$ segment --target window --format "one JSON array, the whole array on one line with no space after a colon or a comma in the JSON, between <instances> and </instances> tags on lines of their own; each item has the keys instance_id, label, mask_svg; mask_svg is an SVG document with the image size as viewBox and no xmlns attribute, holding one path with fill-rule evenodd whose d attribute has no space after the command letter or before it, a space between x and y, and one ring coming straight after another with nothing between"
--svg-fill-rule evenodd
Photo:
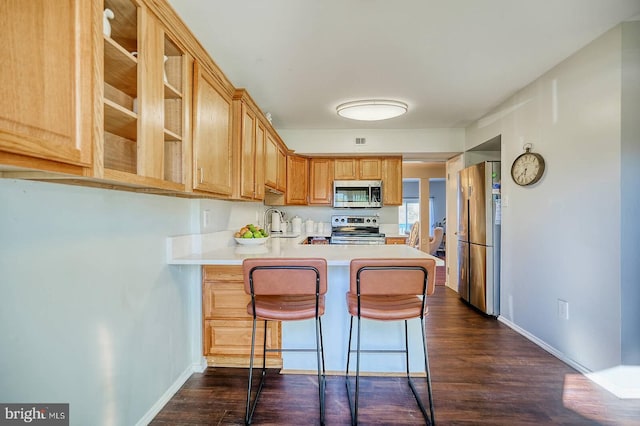
<instances>
[{"instance_id":1,"label":"window","mask_svg":"<svg viewBox=\"0 0 640 426\"><path fill-rule=\"evenodd\" d=\"M420 203L419 198L403 198L403 204L399 208L399 232L402 234L408 234L413 223L420 220Z\"/></svg>"},{"instance_id":2,"label":"window","mask_svg":"<svg viewBox=\"0 0 640 426\"><path fill-rule=\"evenodd\" d=\"M429 227L430 235L433 235L433 230L435 227L435 212L434 201L434 197L430 197L429 200L429 223L430 221Z\"/></svg>"}]
</instances>

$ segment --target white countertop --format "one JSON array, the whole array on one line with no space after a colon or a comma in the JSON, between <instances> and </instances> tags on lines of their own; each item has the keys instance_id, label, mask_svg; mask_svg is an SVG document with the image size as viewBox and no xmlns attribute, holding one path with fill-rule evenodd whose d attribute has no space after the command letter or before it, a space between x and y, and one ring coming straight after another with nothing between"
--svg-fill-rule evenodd
<instances>
[{"instance_id":1,"label":"white countertop","mask_svg":"<svg viewBox=\"0 0 640 426\"><path fill-rule=\"evenodd\" d=\"M353 258L434 258L438 266L444 265L443 261L426 253L411 247L403 245L355 245L299 244L308 237L305 233L296 238L269 238L265 244L256 246L240 245L233 240L231 231L225 231L209 234L197 234L173 237L167 238L167 263L175 265L241 265L244 258L259 257L302 258L309 257L325 258L329 266L347 266Z\"/></svg>"}]
</instances>

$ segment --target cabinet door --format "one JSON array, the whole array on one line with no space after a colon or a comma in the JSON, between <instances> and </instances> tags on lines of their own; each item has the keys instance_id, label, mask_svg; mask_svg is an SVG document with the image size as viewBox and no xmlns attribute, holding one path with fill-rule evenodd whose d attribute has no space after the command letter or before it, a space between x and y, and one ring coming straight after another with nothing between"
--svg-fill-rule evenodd
<instances>
[{"instance_id":1,"label":"cabinet door","mask_svg":"<svg viewBox=\"0 0 640 426\"><path fill-rule=\"evenodd\" d=\"M58 2L46 0L12 0L2 2L0 17L0 55L2 62L0 69L0 151L82 166L90 166L92 162L92 88L92 63L93 59L92 34L92 2L77 0Z\"/></svg>"},{"instance_id":2,"label":"cabinet door","mask_svg":"<svg viewBox=\"0 0 640 426\"><path fill-rule=\"evenodd\" d=\"M187 177L184 172L191 169L190 123L188 115L191 102L192 72L193 66L191 57L181 45L180 40L157 17L149 7L126 0L104 0L104 7L113 11L115 18L110 21L110 33L103 36L104 80L104 111L102 156L94 166L94 175L112 181L131 183L136 185L182 191L186 190Z\"/></svg>"},{"instance_id":3,"label":"cabinet door","mask_svg":"<svg viewBox=\"0 0 640 426\"><path fill-rule=\"evenodd\" d=\"M248 367L251 350L252 320L248 315L246 320L205 320L203 326L203 351L210 366L225 367ZM261 365L263 356L262 345L264 333L264 321L257 320L254 365ZM279 323L271 321L267 325L267 349L279 348ZM267 352L267 367L277 368L282 367L282 359L277 352Z\"/></svg>"},{"instance_id":4,"label":"cabinet door","mask_svg":"<svg viewBox=\"0 0 640 426\"><path fill-rule=\"evenodd\" d=\"M265 195L265 163L266 131L264 125L259 121L257 121L256 129L255 152L255 194L254 198L258 200L263 200Z\"/></svg>"},{"instance_id":5,"label":"cabinet door","mask_svg":"<svg viewBox=\"0 0 640 426\"><path fill-rule=\"evenodd\" d=\"M289 205L307 205L308 179L308 159L306 158L294 155L287 156L287 180L285 202Z\"/></svg>"},{"instance_id":6,"label":"cabinet door","mask_svg":"<svg viewBox=\"0 0 640 426\"><path fill-rule=\"evenodd\" d=\"M278 146L272 135L268 131L266 135L265 156L265 185L273 189L277 189L278 185L278 163L279 159L278 152Z\"/></svg>"},{"instance_id":7,"label":"cabinet door","mask_svg":"<svg viewBox=\"0 0 640 426\"><path fill-rule=\"evenodd\" d=\"M309 205L332 205L333 185L333 179L334 165L332 159L312 158L309 163Z\"/></svg>"},{"instance_id":8,"label":"cabinet door","mask_svg":"<svg viewBox=\"0 0 640 426\"><path fill-rule=\"evenodd\" d=\"M163 72L164 62L163 58L164 34L159 23L147 8L143 7L138 15L139 17L140 36L138 42L138 106L137 175L157 179L164 179L164 93Z\"/></svg>"},{"instance_id":9,"label":"cabinet door","mask_svg":"<svg viewBox=\"0 0 640 426\"><path fill-rule=\"evenodd\" d=\"M334 161L334 178L337 180L354 180L358 178L358 161L354 158L336 158Z\"/></svg>"},{"instance_id":10,"label":"cabinet door","mask_svg":"<svg viewBox=\"0 0 640 426\"><path fill-rule=\"evenodd\" d=\"M163 177L166 181L182 184L184 190L187 184L187 178L185 171L191 169L191 158L189 154L191 149L190 128L191 94L193 71L193 60L192 56L180 48L173 36L164 31L164 57L163 90L164 94L163 99L164 119L163 138L164 142Z\"/></svg>"},{"instance_id":11,"label":"cabinet door","mask_svg":"<svg viewBox=\"0 0 640 426\"><path fill-rule=\"evenodd\" d=\"M382 160L379 158L362 158L358 160L359 164L359 179L368 180L380 180L382 177Z\"/></svg>"},{"instance_id":12,"label":"cabinet door","mask_svg":"<svg viewBox=\"0 0 640 426\"><path fill-rule=\"evenodd\" d=\"M383 202L383 206L396 205L402 205L402 160L399 156L398 158L386 158L382 160Z\"/></svg>"},{"instance_id":13,"label":"cabinet door","mask_svg":"<svg viewBox=\"0 0 640 426\"><path fill-rule=\"evenodd\" d=\"M287 157L282 147L278 146L277 159L277 184L276 189L281 192L285 193L287 186Z\"/></svg>"},{"instance_id":14,"label":"cabinet door","mask_svg":"<svg viewBox=\"0 0 640 426\"><path fill-rule=\"evenodd\" d=\"M256 116L247 106L244 102L238 101L241 102L241 124L240 147L240 197L254 199L255 179L256 131Z\"/></svg>"},{"instance_id":15,"label":"cabinet door","mask_svg":"<svg viewBox=\"0 0 640 426\"><path fill-rule=\"evenodd\" d=\"M225 195L230 195L232 191L232 173L231 96L226 94L216 83L213 77L201 69L196 61L194 68L195 72L194 87L194 165L194 189Z\"/></svg>"},{"instance_id":16,"label":"cabinet door","mask_svg":"<svg viewBox=\"0 0 640 426\"><path fill-rule=\"evenodd\" d=\"M209 365L214 366L248 367L251 347L252 319L247 313L247 305L250 301L250 296L245 293L241 266L203 266L202 304L203 326L203 353L206 357ZM281 348L281 322L272 321L267 324L267 348ZM264 321L258 321L256 337L256 352L254 360L261 363L262 359L262 343L264 328ZM278 352L267 353L267 365L271 367L282 367L282 358Z\"/></svg>"}]
</instances>

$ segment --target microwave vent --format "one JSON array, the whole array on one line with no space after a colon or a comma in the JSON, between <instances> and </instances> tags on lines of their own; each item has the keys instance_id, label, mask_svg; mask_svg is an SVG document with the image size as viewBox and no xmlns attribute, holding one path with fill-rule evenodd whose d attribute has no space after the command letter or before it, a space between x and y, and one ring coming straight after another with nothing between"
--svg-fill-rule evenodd
<instances>
[{"instance_id":1,"label":"microwave vent","mask_svg":"<svg viewBox=\"0 0 640 426\"><path fill-rule=\"evenodd\" d=\"M363 138L356 138L355 140L355 144L358 145L362 145L366 144L366 138L362 137Z\"/></svg>"}]
</instances>

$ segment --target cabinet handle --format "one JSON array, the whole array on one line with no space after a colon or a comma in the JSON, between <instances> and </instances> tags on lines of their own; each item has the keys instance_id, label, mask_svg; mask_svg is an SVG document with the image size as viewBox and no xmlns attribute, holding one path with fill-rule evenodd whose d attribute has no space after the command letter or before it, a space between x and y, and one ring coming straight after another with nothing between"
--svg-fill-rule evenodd
<instances>
[{"instance_id":1,"label":"cabinet handle","mask_svg":"<svg viewBox=\"0 0 640 426\"><path fill-rule=\"evenodd\" d=\"M204 171L203 167L200 167L199 170L200 176L199 183L202 184L204 180Z\"/></svg>"}]
</instances>

